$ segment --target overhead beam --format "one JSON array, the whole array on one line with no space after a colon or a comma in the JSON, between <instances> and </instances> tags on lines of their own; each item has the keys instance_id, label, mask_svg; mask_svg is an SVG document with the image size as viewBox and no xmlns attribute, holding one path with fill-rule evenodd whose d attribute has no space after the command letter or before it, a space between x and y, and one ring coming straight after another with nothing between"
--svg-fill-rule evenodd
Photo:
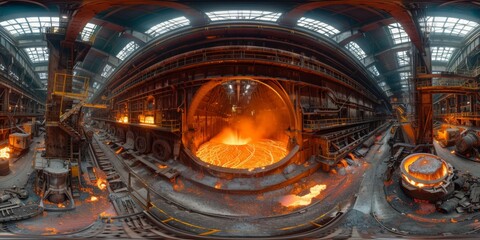
<instances>
[{"instance_id":1,"label":"overhead beam","mask_svg":"<svg viewBox=\"0 0 480 240\"><path fill-rule=\"evenodd\" d=\"M192 24L190 25L201 25L207 23L206 15L202 12L192 8L184 4L178 2L166 1L144 0L124 0L120 1L89 1L85 2L77 9L75 11L69 22L66 33L65 42L74 42L79 34L82 30L85 25L95 16L99 13L108 9L115 6L140 5L152 5L171 8L178 10L184 13L185 17L189 18Z\"/></svg>"},{"instance_id":2,"label":"overhead beam","mask_svg":"<svg viewBox=\"0 0 480 240\"><path fill-rule=\"evenodd\" d=\"M350 42L362 37L365 32L369 32L396 22L397 22L397 20L393 18L388 18L386 19L380 19L382 20L372 22L363 26L359 28L344 32L338 35L339 36L335 39L339 44L339 45L343 46Z\"/></svg>"},{"instance_id":3,"label":"overhead beam","mask_svg":"<svg viewBox=\"0 0 480 240\"><path fill-rule=\"evenodd\" d=\"M328 1L311 2L300 5L283 14L280 20L280 24L290 26L294 26L298 20L307 12L318 8L337 5L349 5L365 7L369 7L375 9L384 11L388 13L400 23L410 38L412 42L421 53L425 53L425 49L423 45L422 38L419 29L417 29L416 25L411 13L401 1L368 0L370 1L360 0L338 0L340 1L326 0Z\"/></svg>"},{"instance_id":4,"label":"overhead beam","mask_svg":"<svg viewBox=\"0 0 480 240\"><path fill-rule=\"evenodd\" d=\"M103 27L122 33L124 37L136 40L136 42L140 43L140 45L142 45L151 39L151 37L144 33L138 32L131 29L129 29L125 27L112 22L97 18L92 18L89 22L97 25Z\"/></svg>"}]
</instances>

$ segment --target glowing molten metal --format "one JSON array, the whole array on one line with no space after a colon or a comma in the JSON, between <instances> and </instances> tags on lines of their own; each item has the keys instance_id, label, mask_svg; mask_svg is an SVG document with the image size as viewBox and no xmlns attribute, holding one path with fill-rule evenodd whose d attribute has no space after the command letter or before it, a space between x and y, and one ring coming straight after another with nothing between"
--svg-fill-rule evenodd
<instances>
[{"instance_id":1,"label":"glowing molten metal","mask_svg":"<svg viewBox=\"0 0 480 240\"><path fill-rule=\"evenodd\" d=\"M280 200L280 202L283 206L288 207L305 206L310 204L313 198L318 196L321 192L322 191L326 189L326 185L322 184L320 185L316 185L310 188L310 193L307 194L303 196L293 195L288 195L284 197Z\"/></svg>"},{"instance_id":2,"label":"glowing molten metal","mask_svg":"<svg viewBox=\"0 0 480 240\"><path fill-rule=\"evenodd\" d=\"M428 187L432 187L437 185L447 176L448 170L446 164L442 161L438 159L428 156L418 155L408 159L404 161L403 168L403 178L410 184L419 188Z\"/></svg>"},{"instance_id":3,"label":"glowing molten metal","mask_svg":"<svg viewBox=\"0 0 480 240\"><path fill-rule=\"evenodd\" d=\"M270 165L282 159L287 153L286 148L286 144L282 142L268 139L262 139L253 141L249 138L243 138L237 135L232 131L227 131L218 138L201 145L197 152L197 156L203 161L213 165L227 168L246 169L251 169Z\"/></svg>"},{"instance_id":4,"label":"glowing molten metal","mask_svg":"<svg viewBox=\"0 0 480 240\"><path fill-rule=\"evenodd\" d=\"M10 153L9 155L10 149L9 147L5 147L1 149L0 150L0 158L4 158L6 159L10 158Z\"/></svg>"},{"instance_id":5,"label":"glowing molten metal","mask_svg":"<svg viewBox=\"0 0 480 240\"><path fill-rule=\"evenodd\" d=\"M97 182L97 187L101 190L105 190L107 186L106 183L106 181L102 179L98 179Z\"/></svg>"}]
</instances>

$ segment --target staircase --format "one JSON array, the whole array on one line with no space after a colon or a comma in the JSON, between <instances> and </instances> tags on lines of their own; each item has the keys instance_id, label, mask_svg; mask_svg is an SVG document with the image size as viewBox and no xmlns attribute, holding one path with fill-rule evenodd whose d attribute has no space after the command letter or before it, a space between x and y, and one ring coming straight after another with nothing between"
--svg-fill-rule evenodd
<instances>
[{"instance_id":1,"label":"staircase","mask_svg":"<svg viewBox=\"0 0 480 240\"><path fill-rule=\"evenodd\" d=\"M73 137L75 141L77 141L84 140L81 134L72 127L64 122L59 122L59 127L66 132L72 137Z\"/></svg>"},{"instance_id":2,"label":"staircase","mask_svg":"<svg viewBox=\"0 0 480 240\"><path fill-rule=\"evenodd\" d=\"M66 112L61 115L60 118L60 122L64 122L67 119L72 115L79 112L80 108L83 106L84 102L84 100L82 100L78 103L72 108Z\"/></svg>"}]
</instances>

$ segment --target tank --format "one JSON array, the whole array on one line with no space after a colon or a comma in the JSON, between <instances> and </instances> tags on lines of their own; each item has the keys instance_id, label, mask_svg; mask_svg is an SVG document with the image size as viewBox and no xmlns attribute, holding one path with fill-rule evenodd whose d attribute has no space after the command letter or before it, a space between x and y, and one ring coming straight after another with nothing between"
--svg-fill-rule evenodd
<instances>
[{"instance_id":1,"label":"tank","mask_svg":"<svg viewBox=\"0 0 480 240\"><path fill-rule=\"evenodd\" d=\"M0 158L0 176L5 176L9 174L10 172L9 164L9 160L8 159Z\"/></svg>"},{"instance_id":2,"label":"tank","mask_svg":"<svg viewBox=\"0 0 480 240\"><path fill-rule=\"evenodd\" d=\"M60 203L64 202L66 197L65 193L68 187L67 184L67 179L69 171L68 166L65 165L63 160L50 160L49 166L43 170L47 178L48 187L47 188L49 192L48 200L54 203Z\"/></svg>"},{"instance_id":3,"label":"tank","mask_svg":"<svg viewBox=\"0 0 480 240\"><path fill-rule=\"evenodd\" d=\"M19 149L24 150L29 148L30 142L30 134L16 133L14 133L9 135L9 146L15 149Z\"/></svg>"}]
</instances>

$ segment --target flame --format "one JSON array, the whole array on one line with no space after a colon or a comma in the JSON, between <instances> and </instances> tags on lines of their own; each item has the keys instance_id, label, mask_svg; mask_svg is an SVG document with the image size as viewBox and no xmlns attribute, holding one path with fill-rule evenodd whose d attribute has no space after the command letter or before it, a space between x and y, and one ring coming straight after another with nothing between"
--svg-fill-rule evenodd
<instances>
[{"instance_id":1,"label":"flame","mask_svg":"<svg viewBox=\"0 0 480 240\"><path fill-rule=\"evenodd\" d=\"M101 178L100 177L97 181L97 187L101 190L105 190L107 186L106 183L106 181Z\"/></svg>"},{"instance_id":2,"label":"flame","mask_svg":"<svg viewBox=\"0 0 480 240\"><path fill-rule=\"evenodd\" d=\"M65 205L62 203L58 203L57 206L59 208L65 208Z\"/></svg>"},{"instance_id":3,"label":"flame","mask_svg":"<svg viewBox=\"0 0 480 240\"><path fill-rule=\"evenodd\" d=\"M99 216L103 218L106 218L112 216L112 215L104 211L105 212L101 212Z\"/></svg>"},{"instance_id":4,"label":"flame","mask_svg":"<svg viewBox=\"0 0 480 240\"><path fill-rule=\"evenodd\" d=\"M0 150L0 158L4 158L6 159L10 158L10 153L9 155L10 149L7 145L7 147L5 147L1 149Z\"/></svg>"},{"instance_id":5,"label":"flame","mask_svg":"<svg viewBox=\"0 0 480 240\"><path fill-rule=\"evenodd\" d=\"M307 194L303 196L293 195L288 195L284 197L280 200L280 202L283 206L288 207L302 206L309 205L314 197L318 196L321 192L322 191L326 189L326 185L322 184L320 184L314 186L310 188L310 193Z\"/></svg>"},{"instance_id":6,"label":"flame","mask_svg":"<svg viewBox=\"0 0 480 240\"><path fill-rule=\"evenodd\" d=\"M157 167L161 169L167 168L167 166L163 164L158 164Z\"/></svg>"},{"instance_id":7,"label":"flame","mask_svg":"<svg viewBox=\"0 0 480 240\"><path fill-rule=\"evenodd\" d=\"M128 117L126 116L122 117L120 117L117 121L121 123L128 123Z\"/></svg>"},{"instance_id":8,"label":"flame","mask_svg":"<svg viewBox=\"0 0 480 240\"><path fill-rule=\"evenodd\" d=\"M98 201L98 197L95 196L91 196L90 198L90 202L93 202Z\"/></svg>"}]
</instances>

